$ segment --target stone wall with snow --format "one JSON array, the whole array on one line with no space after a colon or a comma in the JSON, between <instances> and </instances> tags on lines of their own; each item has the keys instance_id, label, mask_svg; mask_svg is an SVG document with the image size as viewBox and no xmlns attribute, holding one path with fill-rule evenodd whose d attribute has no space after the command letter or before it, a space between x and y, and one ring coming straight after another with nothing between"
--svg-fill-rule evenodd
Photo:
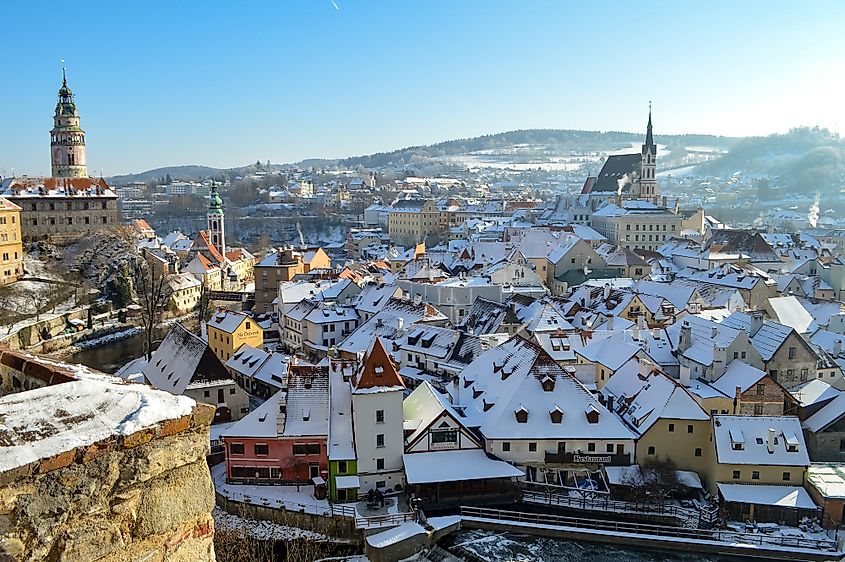
<instances>
[{"instance_id":1,"label":"stone wall with snow","mask_svg":"<svg viewBox=\"0 0 845 562\"><path fill-rule=\"evenodd\" d=\"M33 561L118 562L141 560L152 562L214 562L213 519L214 491L205 458L209 450L209 427L215 408L88 369L12 351L2 351L0 358L0 496L0 560Z\"/></svg>"}]
</instances>

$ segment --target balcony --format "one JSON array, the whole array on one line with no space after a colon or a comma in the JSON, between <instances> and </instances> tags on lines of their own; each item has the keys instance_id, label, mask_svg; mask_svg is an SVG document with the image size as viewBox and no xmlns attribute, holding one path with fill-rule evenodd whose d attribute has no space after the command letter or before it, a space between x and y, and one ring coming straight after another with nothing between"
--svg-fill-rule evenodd
<instances>
[{"instance_id":1,"label":"balcony","mask_svg":"<svg viewBox=\"0 0 845 562\"><path fill-rule=\"evenodd\" d=\"M567 452L563 453L545 451L545 464L601 464L607 466L625 466L630 465L630 453L619 454L594 452L582 453Z\"/></svg>"}]
</instances>

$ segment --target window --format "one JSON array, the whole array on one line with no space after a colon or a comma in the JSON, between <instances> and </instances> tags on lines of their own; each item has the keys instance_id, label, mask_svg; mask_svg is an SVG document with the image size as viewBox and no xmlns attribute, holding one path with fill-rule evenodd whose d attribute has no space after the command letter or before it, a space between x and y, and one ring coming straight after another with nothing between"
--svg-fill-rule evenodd
<instances>
[{"instance_id":1,"label":"window","mask_svg":"<svg viewBox=\"0 0 845 562\"><path fill-rule=\"evenodd\" d=\"M734 470L732 474L732 478L735 479L739 479L740 477L740 471L738 470Z\"/></svg>"},{"instance_id":2,"label":"window","mask_svg":"<svg viewBox=\"0 0 845 562\"><path fill-rule=\"evenodd\" d=\"M668 426L668 431L670 432L674 432L675 428L675 424L673 423L669 423Z\"/></svg>"},{"instance_id":3,"label":"window","mask_svg":"<svg viewBox=\"0 0 845 562\"><path fill-rule=\"evenodd\" d=\"M230 446L230 454L236 455L240 455L244 454L244 445L241 443L232 443Z\"/></svg>"},{"instance_id":4,"label":"window","mask_svg":"<svg viewBox=\"0 0 845 562\"><path fill-rule=\"evenodd\" d=\"M376 488L378 489L385 488L386 486L386 482L384 481L377 481L376 484ZM383 460L382 458L381 460Z\"/></svg>"},{"instance_id":5,"label":"window","mask_svg":"<svg viewBox=\"0 0 845 562\"><path fill-rule=\"evenodd\" d=\"M377 434L376 437L376 446L377 448L381 448L385 447L385 443L384 434Z\"/></svg>"},{"instance_id":6,"label":"window","mask_svg":"<svg viewBox=\"0 0 845 562\"><path fill-rule=\"evenodd\" d=\"M347 465L347 461L339 461L338 464L338 473L341 474L346 474L346 473L348 469Z\"/></svg>"},{"instance_id":7,"label":"window","mask_svg":"<svg viewBox=\"0 0 845 562\"><path fill-rule=\"evenodd\" d=\"M791 473L787 471L786 471L782 473L782 481L790 481L791 477Z\"/></svg>"},{"instance_id":8,"label":"window","mask_svg":"<svg viewBox=\"0 0 845 562\"><path fill-rule=\"evenodd\" d=\"M752 471L752 480L759 480L760 476L760 475L759 471Z\"/></svg>"},{"instance_id":9,"label":"window","mask_svg":"<svg viewBox=\"0 0 845 562\"><path fill-rule=\"evenodd\" d=\"M765 394L765 389L766 385L764 384L757 384L756 387L756 395L761 396Z\"/></svg>"},{"instance_id":10,"label":"window","mask_svg":"<svg viewBox=\"0 0 845 562\"><path fill-rule=\"evenodd\" d=\"M229 388L229 394L232 395L236 394L236 390L235 388L231 388L230 390Z\"/></svg>"},{"instance_id":11,"label":"window","mask_svg":"<svg viewBox=\"0 0 845 562\"><path fill-rule=\"evenodd\" d=\"M687 432L688 434L692 434L693 432L693 425L691 424L690 423L687 427Z\"/></svg>"},{"instance_id":12,"label":"window","mask_svg":"<svg viewBox=\"0 0 845 562\"><path fill-rule=\"evenodd\" d=\"M791 359L795 359L797 355L797 348L795 347L789 347L788 350L788 358Z\"/></svg>"},{"instance_id":13,"label":"window","mask_svg":"<svg viewBox=\"0 0 845 562\"><path fill-rule=\"evenodd\" d=\"M377 458L376 461L376 469L379 470L384 470L385 462L384 463L384 458Z\"/></svg>"},{"instance_id":14,"label":"window","mask_svg":"<svg viewBox=\"0 0 845 562\"><path fill-rule=\"evenodd\" d=\"M255 455L260 456L265 456L269 454L269 448L267 444L255 444L254 447L254 451Z\"/></svg>"},{"instance_id":15,"label":"window","mask_svg":"<svg viewBox=\"0 0 845 562\"><path fill-rule=\"evenodd\" d=\"M307 446L304 444L294 444L293 447L293 454L299 456L306 455L307 453Z\"/></svg>"},{"instance_id":16,"label":"window","mask_svg":"<svg viewBox=\"0 0 845 562\"><path fill-rule=\"evenodd\" d=\"M759 403L754 405L754 415L757 416L762 416L763 414L763 403Z\"/></svg>"},{"instance_id":17,"label":"window","mask_svg":"<svg viewBox=\"0 0 845 562\"><path fill-rule=\"evenodd\" d=\"M375 415L376 423L380 423L378 424L384 423L384 410L376 410Z\"/></svg>"},{"instance_id":18,"label":"window","mask_svg":"<svg viewBox=\"0 0 845 562\"><path fill-rule=\"evenodd\" d=\"M591 442L592 443L588 443L588 452L595 452L596 448L596 447L595 443Z\"/></svg>"},{"instance_id":19,"label":"window","mask_svg":"<svg viewBox=\"0 0 845 562\"><path fill-rule=\"evenodd\" d=\"M648 449L648 455L655 455L656 451L654 446L649 446Z\"/></svg>"},{"instance_id":20,"label":"window","mask_svg":"<svg viewBox=\"0 0 845 562\"><path fill-rule=\"evenodd\" d=\"M845 439L840 439L839 449L841 452L845 452Z\"/></svg>"},{"instance_id":21,"label":"window","mask_svg":"<svg viewBox=\"0 0 845 562\"><path fill-rule=\"evenodd\" d=\"M694 453L695 457L701 457L702 455L702 449L700 448L696 448Z\"/></svg>"},{"instance_id":22,"label":"window","mask_svg":"<svg viewBox=\"0 0 845 562\"><path fill-rule=\"evenodd\" d=\"M606 445L606 452L611 453L613 453L614 447L614 445L609 443L609 444Z\"/></svg>"},{"instance_id":23,"label":"window","mask_svg":"<svg viewBox=\"0 0 845 562\"><path fill-rule=\"evenodd\" d=\"M204 397L208 398L209 396L210 398L210 392L209 390L205 390L204 393Z\"/></svg>"},{"instance_id":24,"label":"window","mask_svg":"<svg viewBox=\"0 0 845 562\"><path fill-rule=\"evenodd\" d=\"M319 455L320 453L320 444L318 443L314 443L312 444L307 444L306 447L306 451L308 455Z\"/></svg>"},{"instance_id":25,"label":"window","mask_svg":"<svg viewBox=\"0 0 845 562\"><path fill-rule=\"evenodd\" d=\"M504 452L508 452L511 450L509 442L503 442L502 445L502 451Z\"/></svg>"},{"instance_id":26,"label":"window","mask_svg":"<svg viewBox=\"0 0 845 562\"><path fill-rule=\"evenodd\" d=\"M535 442L529 442L528 447L529 452L536 452L537 448L537 443Z\"/></svg>"}]
</instances>

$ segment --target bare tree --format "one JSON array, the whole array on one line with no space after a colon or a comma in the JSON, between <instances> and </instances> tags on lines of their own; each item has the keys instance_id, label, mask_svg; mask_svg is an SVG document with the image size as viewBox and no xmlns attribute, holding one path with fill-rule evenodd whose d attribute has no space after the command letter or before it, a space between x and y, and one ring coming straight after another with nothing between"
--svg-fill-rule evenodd
<instances>
[{"instance_id":1,"label":"bare tree","mask_svg":"<svg viewBox=\"0 0 845 562\"><path fill-rule=\"evenodd\" d=\"M133 284L141 310L141 316L144 340L144 352L147 360L151 360L155 331L161 321L163 310L169 299L170 293L167 277L162 268L153 266L142 254L142 258L134 261Z\"/></svg>"}]
</instances>

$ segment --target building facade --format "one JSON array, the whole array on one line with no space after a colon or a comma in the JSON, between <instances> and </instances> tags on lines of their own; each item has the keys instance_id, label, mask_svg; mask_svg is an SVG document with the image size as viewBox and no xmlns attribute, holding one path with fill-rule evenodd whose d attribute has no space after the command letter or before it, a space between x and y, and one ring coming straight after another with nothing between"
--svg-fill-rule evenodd
<instances>
[{"instance_id":1,"label":"building facade","mask_svg":"<svg viewBox=\"0 0 845 562\"><path fill-rule=\"evenodd\" d=\"M5 285L13 282L23 275L23 250L20 223L20 207L4 198L0 198L0 285Z\"/></svg>"}]
</instances>

